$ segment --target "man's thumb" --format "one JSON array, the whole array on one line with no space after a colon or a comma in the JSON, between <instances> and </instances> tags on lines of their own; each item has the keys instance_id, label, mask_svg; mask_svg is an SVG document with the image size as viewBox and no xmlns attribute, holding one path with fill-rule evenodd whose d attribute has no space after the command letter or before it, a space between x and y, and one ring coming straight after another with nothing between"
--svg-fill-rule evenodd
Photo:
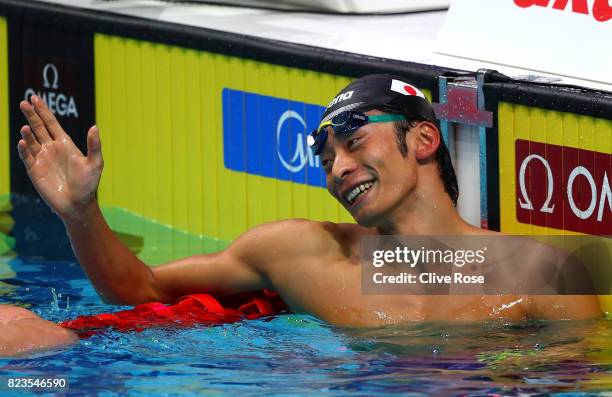
<instances>
[{"instance_id":1,"label":"man's thumb","mask_svg":"<svg viewBox=\"0 0 612 397\"><path fill-rule=\"evenodd\" d=\"M91 161L98 163L102 162L101 140L100 140L99 129L94 124L89 130L87 136L87 158Z\"/></svg>"}]
</instances>

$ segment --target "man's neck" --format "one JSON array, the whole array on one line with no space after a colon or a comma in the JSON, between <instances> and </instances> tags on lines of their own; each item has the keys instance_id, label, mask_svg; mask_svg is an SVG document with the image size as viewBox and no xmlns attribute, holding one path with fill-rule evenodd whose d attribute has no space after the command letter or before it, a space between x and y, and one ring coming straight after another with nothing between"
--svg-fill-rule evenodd
<instances>
[{"instance_id":1,"label":"man's neck","mask_svg":"<svg viewBox=\"0 0 612 397\"><path fill-rule=\"evenodd\" d=\"M415 192L413 202L408 202L402 207L396 209L387 220L377 227L380 234L390 235L394 234L401 235L455 235L468 233L474 227L468 224L460 217L449 196L443 191L433 191L423 191Z\"/></svg>"}]
</instances>

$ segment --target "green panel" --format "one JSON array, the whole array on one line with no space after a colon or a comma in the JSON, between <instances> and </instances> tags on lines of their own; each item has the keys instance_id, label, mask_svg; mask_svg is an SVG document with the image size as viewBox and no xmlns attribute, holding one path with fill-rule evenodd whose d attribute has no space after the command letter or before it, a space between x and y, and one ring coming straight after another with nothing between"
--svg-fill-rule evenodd
<instances>
[{"instance_id":1,"label":"green panel","mask_svg":"<svg viewBox=\"0 0 612 397\"><path fill-rule=\"evenodd\" d=\"M215 252L226 248L229 243L225 241L214 239L192 234L182 230L161 224L123 209L114 207L103 207L103 215L116 235L142 260L151 266L155 266L172 261L179 257L184 257L197 254ZM178 240L182 244L175 244Z\"/></svg>"},{"instance_id":2,"label":"green panel","mask_svg":"<svg viewBox=\"0 0 612 397\"><path fill-rule=\"evenodd\" d=\"M5 18L0 17L0 195L2 195L10 193L10 177L9 148L9 118L8 111L9 107L8 100L8 57L7 34L7 24Z\"/></svg>"}]
</instances>

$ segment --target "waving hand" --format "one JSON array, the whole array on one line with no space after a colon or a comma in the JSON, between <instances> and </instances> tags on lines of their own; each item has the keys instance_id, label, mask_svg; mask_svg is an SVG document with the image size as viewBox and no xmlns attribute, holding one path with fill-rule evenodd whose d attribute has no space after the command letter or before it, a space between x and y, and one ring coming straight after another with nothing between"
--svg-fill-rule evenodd
<instances>
[{"instance_id":1,"label":"waving hand","mask_svg":"<svg viewBox=\"0 0 612 397\"><path fill-rule=\"evenodd\" d=\"M100 180L103 164L99 132L96 126L90 127L87 137L87 156L83 155L66 132L62 128L55 117L41 98L37 96L32 96L31 103L24 101L20 103L20 108L30 124L22 127L21 132L22 139L18 142L18 152L25 165L28 174L38 192L51 208L63 219L77 214L95 200L95 194Z\"/></svg>"}]
</instances>

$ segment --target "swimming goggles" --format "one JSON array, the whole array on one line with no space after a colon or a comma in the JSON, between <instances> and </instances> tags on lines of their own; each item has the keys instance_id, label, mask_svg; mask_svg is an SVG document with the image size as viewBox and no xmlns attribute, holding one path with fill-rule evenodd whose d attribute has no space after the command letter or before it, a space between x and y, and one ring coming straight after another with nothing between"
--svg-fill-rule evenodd
<instances>
[{"instance_id":1,"label":"swimming goggles","mask_svg":"<svg viewBox=\"0 0 612 397\"><path fill-rule=\"evenodd\" d=\"M307 143L315 155L319 155L323 148L327 139L328 133L327 127L331 126L336 135L349 135L353 133L363 126L369 123L378 123L396 121L407 120L403 115L396 114L366 115L364 113L352 111L345 111L320 124L319 127L311 132L307 139Z\"/></svg>"}]
</instances>

